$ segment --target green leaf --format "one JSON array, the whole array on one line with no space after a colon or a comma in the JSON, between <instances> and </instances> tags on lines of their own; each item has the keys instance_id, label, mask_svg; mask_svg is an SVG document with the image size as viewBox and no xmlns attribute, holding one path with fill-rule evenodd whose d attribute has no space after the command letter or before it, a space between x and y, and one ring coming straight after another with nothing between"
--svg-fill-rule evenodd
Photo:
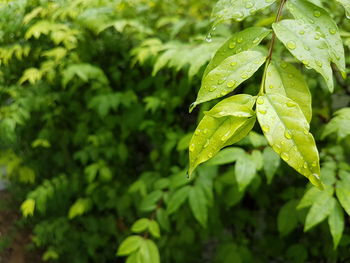
<instances>
[{"instance_id":1,"label":"green leaf","mask_svg":"<svg viewBox=\"0 0 350 263\"><path fill-rule=\"evenodd\" d=\"M333 239L334 249L336 249L341 239L344 229L345 224L344 221L344 215L343 210L337 201L335 199L335 203L333 209L330 213L329 217L328 218L328 222L331 234Z\"/></svg>"},{"instance_id":2,"label":"green leaf","mask_svg":"<svg viewBox=\"0 0 350 263\"><path fill-rule=\"evenodd\" d=\"M271 147L266 147L263 152L263 160L264 166L263 166L265 174L267 179L267 183L270 184L271 184L273 178L280 164L280 157L273 151Z\"/></svg>"},{"instance_id":3,"label":"green leaf","mask_svg":"<svg viewBox=\"0 0 350 263\"><path fill-rule=\"evenodd\" d=\"M336 133L339 140L341 140L345 138L349 135L350 135L350 108L343 108L335 112L334 116L331 120L326 126L325 129L322 134L322 138L324 138L330 135L331 134Z\"/></svg>"},{"instance_id":4,"label":"green leaf","mask_svg":"<svg viewBox=\"0 0 350 263\"><path fill-rule=\"evenodd\" d=\"M309 189L308 189L299 203L297 207L297 209L300 209L308 207L312 205L319 196L323 194L324 191L320 191L318 188L312 187Z\"/></svg>"},{"instance_id":5,"label":"green leaf","mask_svg":"<svg viewBox=\"0 0 350 263\"><path fill-rule=\"evenodd\" d=\"M240 157L239 157L236 163L235 168L235 174L238 185L239 191L243 192L245 188L249 185L256 175L256 166L250 155L246 154Z\"/></svg>"},{"instance_id":6,"label":"green leaf","mask_svg":"<svg viewBox=\"0 0 350 263\"><path fill-rule=\"evenodd\" d=\"M320 174L319 157L315 142L313 137L309 131L309 125L305 117L296 102L288 98L278 94L267 94L257 99L257 112L258 120L266 138L276 153L280 155L282 159L301 174L308 178L312 184L322 189L322 184L319 178Z\"/></svg>"},{"instance_id":7,"label":"green leaf","mask_svg":"<svg viewBox=\"0 0 350 263\"><path fill-rule=\"evenodd\" d=\"M230 163L234 162L241 156L245 154L245 152L243 149L236 147L227 147L219 152L218 154L209 161L208 160L207 165L221 165Z\"/></svg>"},{"instance_id":8,"label":"green leaf","mask_svg":"<svg viewBox=\"0 0 350 263\"><path fill-rule=\"evenodd\" d=\"M153 237L158 238L160 237L160 229L158 224L155 220L151 220L149 223L148 228L150 233Z\"/></svg>"},{"instance_id":9,"label":"green leaf","mask_svg":"<svg viewBox=\"0 0 350 263\"><path fill-rule=\"evenodd\" d=\"M301 73L295 67L288 63L284 62L279 63L272 61L269 65L267 69L266 77L265 82L265 87L266 93L280 94L284 96L289 98L297 103L302 111L308 122L310 122L312 115L311 94L307 85Z\"/></svg>"},{"instance_id":10,"label":"green leaf","mask_svg":"<svg viewBox=\"0 0 350 263\"><path fill-rule=\"evenodd\" d=\"M143 238L139 236L134 235L126 238L120 245L118 249L117 254L119 256L126 256L130 254L136 250L140 247L143 241Z\"/></svg>"},{"instance_id":11,"label":"green leaf","mask_svg":"<svg viewBox=\"0 0 350 263\"><path fill-rule=\"evenodd\" d=\"M156 245L152 240L148 239L147 240L143 240L143 241L140 248L139 255L140 263L160 263L160 258L158 249Z\"/></svg>"},{"instance_id":12,"label":"green leaf","mask_svg":"<svg viewBox=\"0 0 350 263\"><path fill-rule=\"evenodd\" d=\"M170 229L170 224L168 214L163 208L158 208L156 212L156 216L157 220L162 228L167 231L171 230Z\"/></svg>"},{"instance_id":13,"label":"green leaf","mask_svg":"<svg viewBox=\"0 0 350 263\"><path fill-rule=\"evenodd\" d=\"M298 220L296 208L297 204L297 200L291 200L282 206L278 214L277 222L278 228L279 233L283 236L287 235L296 228Z\"/></svg>"},{"instance_id":14,"label":"green leaf","mask_svg":"<svg viewBox=\"0 0 350 263\"><path fill-rule=\"evenodd\" d=\"M312 26L309 25L296 20L284 20L273 24L273 29L277 36L294 56L306 66L315 70L322 75L325 80L330 91L332 92L334 88L332 72L330 64L330 60L327 43Z\"/></svg>"},{"instance_id":15,"label":"green leaf","mask_svg":"<svg viewBox=\"0 0 350 263\"><path fill-rule=\"evenodd\" d=\"M308 231L309 230L316 225L323 221L330 213L333 209L336 200L332 196L328 191L321 191L324 193L320 195L316 199L308 213L306 217L305 225L304 228L304 232Z\"/></svg>"},{"instance_id":16,"label":"green leaf","mask_svg":"<svg viewBox=\"0 0 350 263\"><path fill-rule=\"evenodd\" d=\"M343 181L338 181L336 187L336 194L339 201L341 205L344 209L349 216L350 214L350 189L349 184L348 184Z\"/></svg>"},{"instance_id":17,"label":"green leaf","mask_svg":"<svg viewBox=\"0 0 350 263\"><path fill-rule=\"evenodd\" d=\"M247 17L254 14L255 12L264 8L274 3L277 0L253 0L255 1L237 0L234 1L230 0L219 0L214 7L212 15L212 19L214 22L214 26L224 21L232 19L236 21L241 21Z\"/></svg>"},{"instance_id":18,"label":"green leaf","mask_svg":"<svg viewBox=\"0 0 350 263\"><path fill-rule=\"evenodd\" d=\"M26 199L21 205L21 210L24 217L33 216L35 208L35 201L36 200L28 198L30 199Z\"/></svg>"},{"instance_id":19,"label":"green leaf","mask_svg":"<svg viewBox=\"0 0 350 263\"><path fill-rule=\"evenodd\" d=\"M265 61L266 57L261 53L257 51L243 51L243 52L233 55L223 60L217 67L212 70L203 78L201 86L196 100L191 106L190 111L192 111L195 106L201 103L215 99L226 95L234 90L243 82L251 77L260 67Z\"/></svg>"},{"instance_id":20,"label":"green leaf","mask_svg":"<svg viewBox=\"0 0 350 263\"><path fill-rule=\"evenodd\" d=\"M191 175L194 169L200 164L215 156L221 148L232 144L245 137L252 128L255 121L255 117L250 118L231 116L226 116L219 118L209 116L219 114L223 111L223 115L238 108L241 113L243 109L242 105L245 105L247 110L246 114L250 114L252 113L251 109L254 103L254 97L244 94L240 94L228 98L220 102L211 109L203 118L199 124L191 140L189 150L190 167L189 168L189 175ZM225 104L225 108L221 106Z\"/></svg>"},{"instance_id":21,"label":"green leaf","mask_svg":"<svg viewBox=\"0 0 350 263\"><path fill-rule=\"evenodd\" d=\"M146 218L142 218L138 220L132 225L131 230L132 232L136 233L140 233L146 230L148 227L150 223L150 220Z\"/></svg>"},{"instance_id":22,"label":"green leaf","mask_svg":"<svg viewBox=\"0 0 350 263\"><path fill-rule=\"evenodd\" d=\"M350 19L350 1L348 0L335 0L339 3L344 7L346 15L347 18Z\"/></svg>"},{"instance_id":23,"label":"green leaf","mask_svg":"<svg viewBox=\"0 0 350 263\"><path fill-rule=\"evenodd\" d=\"M329 57L333 63L335 63L345 79L346 76L345 67L345 62L344 49L338 28L336 23L331 17L327 11L322 8L317 6L310 2L305 0L289 0L286 5L288 9L296 19L299 19L309 24L313 28L315 32L319 34L319 37L324 39L328 45Z\"/></svg>"},{"instance_id":24,"label":"green leaf","mask_svg":"<svg viewBox=\"0 0 350 263\"><path fill-rule=\"evenodd\" d=\"M257 45L272 31L262 27L251 27L234 34L232 37L231 37L219 48L210 62L206 68L203 74L203 78L211 71L215 68L220 65L222 61L231 56L241 52L246 51Z\"/></svg>"},{"instance_id":25,"label":"green leaf","mask_svg":"<svg viewBox=\"0 0 350 263\"><path fill-rule=\"evenodd\" d=\"M207 201L204 192L202 188L198 186L193 186L195 187L191 187L191 189L189 193L189 201L190 207L194 216L200 224L204 227L206 227L208 214Z\"/></svg>"},{"instance_id":26,"label":"green leaf","mask_svg":"<svg viewBox=\"0 0 350 263\"><path fill-rule=\"evenodd\" d=\"M68 217L69 219L73 219L74 217L79 216L87 212L91 209L92 203L90 199L88 198L79 198L70 208L68 213Z\"/></svg>"},{"instance_id":27,"label":"green leaf","mask_svg":"<svg viewBox=\"0 0 350 263\"><path fill-rule=\"evenodd\" d=\"M151 211L155 209L157 205L157 202L162 198L163 194L164 193L160 190L156 190L147 195L142 201L140 205L140 210L146 212Z\"/></svg>"},{"instance_id":28,"label":"green leaf","mask_svg":"<svg viewBox=\"0 0 350 263\"><path fill-rule=\"evenodd\" d=\"M170 196L167 205L167 211L169 215L177 211L180 207L186 200L190 191L191 187L189 186L184 186L175 192L171 195Z\"/></svg>"}]
</instances>

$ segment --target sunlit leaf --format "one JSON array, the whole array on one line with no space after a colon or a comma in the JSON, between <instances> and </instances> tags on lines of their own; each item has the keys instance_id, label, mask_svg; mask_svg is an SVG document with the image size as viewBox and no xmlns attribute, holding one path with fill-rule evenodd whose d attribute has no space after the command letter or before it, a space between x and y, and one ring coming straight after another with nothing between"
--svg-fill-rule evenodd
<instances>
[{"instance_id":1,"label":"sunlit leaf","mask_svg":"<svg viewBox=\"0 0 350 263\"><path fill-rule=\"evenodd\" d=\"M149 239L145 239L142 243L139 252L139 262L142 263L160 263L160 258L158 248L154 242L155 241L153 241Z\"/></svg>"},{"instance_id":2,"label":"sunlit leaf","mask_svg":"<svg viewBox=\"0 0 350 263\"><path fill-rule=\"evenodd\" d=\"M203 190L200 186L196 185L197 186L192 187L189 193L189 202L192 212L194 216L200 224L204 227L206 227L206 226L208 215L207 201Z\"/></svg>"},{"instance_id":3,"label":"sunlit leaf","mask_svg":"<svg viewBox=\"0 0 350 263\"><path fill-rule=\"evenodd\" d=\"M214 7L212 15L212 18L214 22L214 26L219 23L228 20L233 19L236 21L241 21L245 18L253 14L257 11L262 9L274 3L277 0L234 0L236 1L228 0L219 0Z\"/></svg>"},{"instance_id":4,"label":"sunlit leaf","mask_svg":"<svg viewBox=\"0 0 350 263\"><path fill-rule=\"evenodd\" d=\"M334 88L332 72L330 64L330 59L327 42L321 37L319 32L315 31L313 27L308 24L306 24L299 20L284 20L273 24L273 29L277 36L294 56L306 66L314 69L323 76L331 93Z\"/></svg>"},{"instance_id":5,"label":"sunlit leaf","mask_svg":"<svg viewBox=\"0 0 350 263\"><path fill-rule=\"evenodd\" d=\"M35 200L31 199L28 199L24 201L21 205L21 210L24 217L33 216L35 208Z\"/></svg>"},{"instance_id":6,"label":"sunlit leaf","mask_svg":"<svg viewBox=\"0 0 350 263\"><path fill-rule=\"evenodd\" d=\"M244 191L244 190L251 182L254 178L256 174L256 166L250 155L246 154L245 154L241 156L240 156L237 161L235 167L235 175L238 185L239 191Z\"/></svg>"},{"instance_id":7,"label":"sunlit leaf","mask_svg":"<svg viewBox=\"0 0 350 263\"><path fill-rule=\"evenodd\" d=\"M140 233L146 230L148 227L150 223L150 220L147 218L142 218L138 220L131 226L131 231L135 233Z\"/></svg>"},{"instance_id":8,"label":"sunlit leaf","mask_svg":"<svg viewBox=\"0 0 350 263\"><path fill-rule=\"evenodd\" d=\"M333 209L330 213L329 217L328 218L328 222L330 230L333 240L334 247L335 249L338 245L343 233L345 225L343 209L342 208L336 200L335 199L335 203Z\"/></svg>"},{"instance_id":9,"label":"sunlit leaf","mask_svg":"<svg viewBox=\"0 0 350 263\"><path fill-rule=\"evenodd\" d=\"M286 5L288 9L293 15L297 19L301 20L313 27L315 31L319 38L323 38L327 42L328 46L329 56L332 62L335 63L345 79L346 75L345 68L345 62L344 49L337 25L328 12L322 8L317 6L310 2L305 0L289 0ZM305 36L299 36L302 38Z\"/></svg>"},{"instance_id":10,"label":"sunlit leaf","mask_svg":"<svg viewBox=\"0 0 350 263\"><path fill-rule=\"evenodd\" d=\"M139 236L133 235L135 236L130 236L125 239L120 245L118 249L117 254L118 256L122 256L129 255L140 247L143 241L143 238Z\"/></svg>"},{"instance_id":11,"label":"sunlit leaf","mask_svg":"<svg viewBox=\"0 0 350 263\"><path fill-rule=\"evenodd\" d=\"M150 220L148 227L150 233L153 237L158 238L160 237L160 231L159 224L154 220Z\"/></svg>"},{"instance_id":12,"label":"sunlit leaf","mask_svg":"<svg viewBox=\"0 0 350 263\"><path fill-rule=\"evenodd\" d=\"M308 122L310 122L312 117L311 98L311 94L305 81L302 75L295 67L288 63L284 62L279 63L275 62L271 62L268 67L266 75L265 83L265 87L266 93L275 93L280 94L289 98L297 103L304 114Z\"/></svg>"},{"instance_id":13,"label":"sunlit leaf","mask_svg":"<svg viewBox=\"0 0 350 263\"><path fill-rule=\"evenodd\" d=\"M312 187L311 188L307 190L307 191L302 198L297 207L297 209L301 209L303 208L310 207L320 195L322 195L324 191L320 191L318 188Z\"/></svg>"},{"instance_id":14,"label":"sunlit leaf","mask_svg":"<svg viewBox=\"0 0 350 263\"><path fill-rule=\"evenodd\" d=\"M251 27L234 34L232 37L231 37L219 48L210 62L206 68L203 74L203 78L212 70L218 66L219 66L222 61L231 56L241 52L246 51L259 44L271 31L265 28L261 27Z\"/></svg>"},{"instance_id":15,"label":"sunlit leaf","mask_svg":"<svg viewBox=\"0 0 350 263\"><path fill-rule=\"evenodd\" d=\"M298 104L290 99L279 94L267 94L257 98L257 114L258 120L266 138L276 153L280 155L282 159L301 174L308 178L315 186L322 187L322 184L319 179L320 174L319 157L315 142L313 137L309 131L309 125Z\"/></svg>"},{"instance_id":16,"label":"sunlit leaf","mask_svg":"<svg viewBox=\"0 0 350 263\"><path fill-rule=\"evenodd\" d=\"M225 115L231 112L232 114L232 109L240 109L241 113L243 109L242 105L245 105L247 110L246 114L251 114L251 109L254 103L254 97L244 94L240 94L228 98L220 102L209 111L203 118L199 124L191 140L189 150L190 163L189 176L197 166L202 163L215 156L220 149L236 142L246 136L252 127L251 123L254 122L255 117L250 118L246 117L238 117L230 115L226 116ZM224 112L223 117L218 118L210 116L212 114L221 114L216 110L220 108L220 112ZM227 105L224 107L221 105Z\"/></svg>"},{"instance_id":17,"label":"sunlit leaf","mask_svg":"<svg viewBox=\"0 0 350 263\"><path fill-rule=\"evenodd\" d=\"M263 54L257 51L243 51L243 52L236 54L225 59L221 63L221 64L207 74L203 79L201 87L198 93L197 99L191 106L191 110L197 105L201 103L215 99L226 95L232 91L236 88L243 82L251 77L260 67L264 62L266 58Z\"/></svg>"}]
</instances>

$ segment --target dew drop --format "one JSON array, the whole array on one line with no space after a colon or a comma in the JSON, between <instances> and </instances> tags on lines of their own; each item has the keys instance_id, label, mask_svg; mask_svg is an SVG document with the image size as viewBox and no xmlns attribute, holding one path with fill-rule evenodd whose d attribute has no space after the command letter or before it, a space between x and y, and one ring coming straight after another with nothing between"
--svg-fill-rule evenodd
<instances>
[{"instance_id":1,"label":"dew drop","mask_svg":"<svg viewBox=\"0 0 350 263\"><path fill-rule=\"evenodd\" d=\"M306 45L304 45L304 49L308 51L311 49Z\"/></svg>"},{"instance_id":2,"label":"dew drop","mask_svg":"<svg viewBox=\"0 0 350 263\"><path fill-rule=\"evenodd\" d=\"M251 2L247 2L245 5L245 8L249 9L253 7L255 5Z\"/></svg>"},{"instance_id":3,"label":"dew drop","mask_svg":"<svg viewBox=\"0 0 350 263\"><path fill-rule=\"evenodd\" d=\"M281 157L284 161L288 161L289 159L289 154L285 152L283 152L281 153Z\"/></svg>"},{"instance_id":4,"label":"dew drop","mask_svg":"<svg viewBox=\"0 0 350 263\"><path fill-rule=\"evenodd\" d=\"M311 175L318 180L320 180L320 177L316 174L315 173Z\"/></svg>"},{"instance_id":5,"label":"dew drop","mask_svg":"<svg viewBox=\"0 0 350 263\"><path fill-rule=\"evenodd\" d=\"M302 63L306 66L307 66L311 63L307 60L302 60Z\"/></svg>"},{"instance_id":6,"label":"dew drop","mask_svg":"<svg viewBox=\"0 0 350 263\"><path fill-rule=\"evenodd\" d=\"M220 94L223 96L227 95L228 93L228 91L222 91Z\"/></svg>"},{"instance_id":7,"label":"dew drop","mask_svg":"<svg viewBox=\"0 0 350 263\"><path fill-rule=\"evenodd\" d=\"M300 35L304 35L305 33L305 31L304 30L300 30L299 33Z\"/></svg>"},{"instance_id":8,"label":"dew drop","mask_svg":"<svg viewBox=\"0 0 350 263\"><path fill-rule=\"evenodd\" d=\"M233 62L229 65L234 66L238 65L237 64L237 62Z\"/></svg>"},{"instance_id":9,"label":"dew drop","mask_svg":"<svg viewBox=\"0 0 350 263\"><path fill-rule=\"evenodd\" d=\"M264 99L261 97L260 96L257 100L257 103L261 105L264 104Z\"/></svg>"},{"instance_id":10,"label":"dew drop","mask_svg":"<svg viewBox=\"0 0 350 263\"><path fill-rule=\"evenodd\" d=\"M211 92L215 91L216 87L215 86L211 86L209 89L210 93Z\"/></svg>"},{"instance_id":11,"label":"dew drop","mask_svg":"<svg viewBox=\"0 0 350 263\"><path fill-rule=\"evenodd\" d=\"M242 73L241 76L241 78L246 79L249 77L247 73Z\"/></svg>"},{"instance_id":12,"label":"dew drop","mask_svg":"<svg viewBox=\"0 0 350 263\"><path fill-rule=\"evenodd\" d=\"M268 127L270 126L264 125L262 127L263 132L267 133L268 131L269 133L270 128Z\"/></svg>"},{"instance_id":13,"label":"dew drop","mask_svg":"<svg viewBox=\"0 0 350 263\"><path fill-rule=\"evenodd\" d=\"M294 41L288 41L287 44L287 48L293 50L296 48L296 45Z\"/></svg>"},{"instance_id":14,"label":"dew drop","mask_svg":"<svg viewBox=\"0 0 350 263\"><path fill-rule=\"evenodd\" d=\"M236 43L235 42L231 42L229 45L229 48L232 49L236 47Z\"/></svg>"},{"instance_id":15,"label":"dew drop","mask_svg":"<svg viewBox=\"0 0 350 263\"><path fill-rule=\"evenodd\" d=\"M237 43L242 43L243 42L243 38L241 37L240 36L237 40Z\"/></svg>"},{"instance_id":16,"label":"dew drop","mask_svg":"<svg viewBox=\"0 0 350 263\"><path fill-rule=\"evenodd\" d=\"M266 115L266 110L261 109L261 110L258 111L259 113L264 115L265 113Z\"/></svg>"},{"instance_id":17,"label":"dew drop","mask_svg":"<svg viewBox=\"0 0 350 263\"><path fill-rule=\"evenodd\" d=\"M318 18L319 17L321 16L321 12L317 10L316 9L313 13L314 17Z\"/></svg>"},{"instance_id":18,"label":"dew drop","mask_svg":"<svg viewBox=\"0 0 350 263\"><path fill-rule=\"evenodd\" d=\"M319 40L320 39L320 35L318 34L316 34L314 38L315 40Z\"/></svg>"},{"instance_id":19,"label":"dew drop","mask_svg":"<svg viewBox=\"0 0 350 263\"><path fill-rule=\"evenodd\" d=\"M273 85L269 85L269 89L273 89L274 88Z\"/></svg>"},{"instance_id":20,"label":"dew drop","mask_svg":"<svg viewBox=\"0 0 350 263\"><path fill-rule=\"evenodd\" d=\"M219 79L217 83L220 85L224 83L226 79Z\"/></svg>"},{"instance_id":21,"label":"dew drop","mask_svg":"<svg viewBox=\"0 0 350 263\"><path fill-rule=\"evenodd\" d=\"M336 29L332 28L329 28L329 33L333 35L336 34Z\"/></svg>"},{"instance_id":22,"label":"dew drop","mask_svg":"<svg viewBox=\"0 0 350 263\"><path fill-rule=\"evenodd\" d=\"M316 65L320 67L322 67L322 62L318 60L316 60Z\"/></svg>"},{"instance_id":23,"label":"dew drop","mask_svg":"<svg viewBox=\"0 0 350 263\"><path fill-rule=\"evenodd\" d=\"M189 149L191 153L192 152L195 150L195 145L193 144L192 143Z\"/></svg>"},{"instance_id":24,"label":"dew drop","mask_svg":"<svg viewBox=\"0 0 350 263\"><path fill-rule=\"evenodd\" d=\"M210 32L209 32L206 37L205 39L208 43L212 42L212 36Z\"/></svg>"},{"instance_id":25,"label":"dew drop","mask_svg":"<svg viewBox=\"0 0 350 263\"><path fill-rule=\"evenodd\" d=\"M275 152L279 154L281 151L281 147L280 146L276 144L277 145L273 145L273 148Z\"/></svg>"},{"instance_id":26,"label":"dew drop","mask_svg":"<svg viewBox=\"0 0 350 263\"><path fill-rule=\"evenodd\" d=\"M295 103L289 101L289 102L286 103L287 107L294 107L295 105Z\"/></svg>"},{"instance_id":27,"label":"dew drop","mask_svg":"<svg viewBox=\"0 0 350 263\"><path fill-rule=\"evenodd\" d=\"M309 133L309 131L305 129L303 130L305 131L303 131L305 135L308 135Z\"/></svg>"},{"instance_id":28,"label":"dew drop","mask_svg":"<svg viewBox=\"0 0 350 263\"><path fill-rule=\"evenodd\" d=\"M205 134L209 133L208 132L208 129L206 127L203 132Z\"/></svg>"},{"instance_id":29,"label":"dew drop","mask_svg":"<svg viewBox=\"0 0 350 263\"><path fill-rule=\"evenodd\" d=\"M227 87L231 88L235 86L236 82L235 80L231 80L227 82Z\"/></svg>"},{"instance_id":30,"label":"dew drop","mask_svg":"<svg viewBox=\"0 0 350 263\"><path fill-rule=\"evenodd\" d=\"M315 161L312 162L312 167L316 167L317 166L317 162Z\"/></svg>"},{"instance_id":31,"label":"dew drop","mask_svg":"<svg viewBox=\"0 0 350 263\"><path fill-rule=\"evenodd\" d=\"M208 147L208 146L210 142L210 140L208 139L203 147L205 148Z\"/></svg>"},{"instance_id":32,"label":"dew drop","mask_svg":"<svg viewBox=\"0 0 350 263\"><path fill-rule=\"evenodd\" d=\"M201 132L198 128L195 132L195 135L199 135Z\"/></svg>"},{"instance_id":33,"label":"dew drop","mask_svg":"<svg viewBox=\"0 0 350 263\"><path fill-rule=\"evenodd\" d=\"M208 155L208 158L212 158L213 157L213 153L210 152Z\"/></svg>"},{"instance_id":34,"label":"dew drop","mask_svg":"<svg viewBox=\"0 0 350 263\"><path fill-rule=\"evenodd\" d=\"M281 141L281 145L285 145L285 141Z\"/></svg>"},{"instance_id":35,"label":"dew drop","mask_svg":"<svg viewBox=\"0 0 350 263\"><path fill-rule=\"evenodd\" d=\"M256 37L253 41L253 44L257 44L260 40L261 39L257 37L257 39Z\"/></svg>"},{"instance_id":36,"label":"dew drop","mask_svg":"<svg viewBox=\"0 0 350 263\"><path fill-rule=\"evenodd\" d=\"M286 66L288 66L286 62L283 62L279 65L284 69L288 67Z\"/></svg>"},{"instance_id":37,"label":"dew drop","mask_svg":"<svg viewBox=\"0 0 350 263\"><path fill-rule=\"evenodd\" d=\"M304 162L303 166L306 170L308 167L308 166L306 162Z\"/></svg>"},{"instance_id":38,"label":"dew drop","mask_svg":"<svg viewBox=\"0 0 350 263\"><path fill-rule=\"evenodd\" d=\"M245 15L241 12L236 12L233 14L233 18L234 18L240 21L244 16Z\"/></svg>"},{"instance_id":39,"label":"dew drop","mask_svg":"<svg viewBox=\"0 0 350 263\"><path fill-rule=\"evenodd\" d=\"M221 137L221 141L226 141L227 140L231 133L229 130L225 135Z\"/></svg>"},{"instance_id":40,"label":"dew drop","mask_svg":"<svg viewBox=\"0 0 350 263\"><path fill-rule=\"evenodd\" d=\"M292 133L290 131L286 130L284 134L284 136L288 139L292 139Z\"/></svg>"}]
</instances>

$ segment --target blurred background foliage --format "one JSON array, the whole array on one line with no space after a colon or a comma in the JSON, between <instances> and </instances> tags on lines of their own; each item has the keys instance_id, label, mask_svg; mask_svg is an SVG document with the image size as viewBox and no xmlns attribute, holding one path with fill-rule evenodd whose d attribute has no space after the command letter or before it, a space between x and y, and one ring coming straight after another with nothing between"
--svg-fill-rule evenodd
<instances>
[{"instance_id":1,"label":"blurred background foliage","mask_svg":"<svg viewBox=\"0 0 350 263\"><path fill-rule=\"evenodd\" d=\"M129 257L128 262L156 263L158 251L162 262L349 262L350 167L349 162L350 140L350 113L348 108L332 114L339 109L350 105L350 80L343 80L337 74L335 93L330 95L320 76L310 70L302 70L313 94L313 118L311 128L321 153L322 179L340 190L336 191L338 220L345 222L344 234L331 234L327 223L331 224L333 211L315 209L323 206L324 194L306 184L306 180L280 161L270 148L257 128L246 138L233 147L227 148L196 172L192 178L186 179L188 160L188 143L198 120L213 103L207 103L193 113L188 114L188 107L195 99L205 66L216 50L232 33L253 25L270 27L275 18L276 4L239 23L228 23L218 26L208 35L213 1L205 0L1 0L0 5L0 132L0 164L5 167L3 178L10 181L8 187L24 216L24 224L32 228L32 245L43 250L43 260L55 262L85 263L90 262L125 262L125 258L116 256L118 246L133 233L140 234L140 238L147 241L150 258L141 260ZM349 65L350 21L345 18L344 11L334 1L313 1L326 8L334 17L341 30ZM238 89L253 95L258 90L261 77L261 71ZM290 62L296 62L278 43L274 55ZM236 177L243 174L252 178L246 187L237 184ZM313 224L305 225L306 216L313 217Z\"/></svg>"}]
</instances>

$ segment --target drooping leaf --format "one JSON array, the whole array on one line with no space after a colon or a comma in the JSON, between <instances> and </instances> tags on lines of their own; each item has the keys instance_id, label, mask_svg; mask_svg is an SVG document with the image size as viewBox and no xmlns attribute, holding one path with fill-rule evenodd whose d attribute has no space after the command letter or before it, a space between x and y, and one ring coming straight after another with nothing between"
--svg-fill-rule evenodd
<instances>
[{"instance_id":1,"label":"drooping leaf","mask_svg":"<svg viewBox=\"0 0 350 263\"><path fill-rule=\"evenodd\" d=\"M197 166L202 163L215 156L220 149L236 142L244 137L250 130L254 124L255 118L240 117L232 116L234 109L238 109L242 114L245 105L247 111L245 116L249 116L252 112L251 109L254 103L254 97L244 94L240 94L228 98L220 102L211 109L204 117L199 124L190 142L189 157L190 161L189 176ZM222 111L224 117L217 118L210 115L220 115ZM232 114L227 116L224 115L230 113ZM225 104L225 108L221 106ZM218 113L217 109L221 109Z\"/></svg>"},{"instance_id":2,"label":"drooping leaf","mask_svg":"<svg viewBox=\"0 0 350 263\"><path fill-rule=\"evenodd\" d=\"M276 153L280 155L282 159L301 174L308 178L315 186L322 188L322 184L319 178L320 174L319 157L315 142L313 137L309 131L309 125L298 104L290 99L279 94L267 94L257 98L257 114L258 120L266 138Z\"/></svg>"},{"instance_id":3,"label":"drooping leaf","mask_svg":"<svg viewBox=\"0 0 350 263\"><path fill-rule=\"evenodd\" d=\"M290 200L290 201L283 205L279 211L277 221L278 230L281 235L287 235L296 228L298 220L296 211L297 201L295 200Z\"/></svg>"},{"instance_id":4,"label":"drooping leaf","mask_svg":"<svg viewBox=\"0 0 350 263\"><path fill-rule=\"evenodd\" d=\"M324 193L317 198L311 207L306 217L305 225L304 228L304 232L308 231L310 229L321 222L330 214L333 209L336 199L331 196L329 191L323 191Z\"/></svg>"},{"instance_id":5,"label":"drooping leaf","mask_svg":"<svg viewBox=\"0 0 350 263\"><path fill-rule=\"evenodd\" d=\"M236 88L243 82L251 77L260 67L264 62L266 58L263 54L257 51L243 51L243 52L233 55L223 60L220 65L215 68L206 75L203 79L201 87L198 93L197 99L191 106L190 112L196 105L201 103L215 99L226 95L231 92Z\"/></svg>"},{"instance_id":6,"label":"drooping leaf","mask_svg":"<svg viewBox=\"0 0 350 263\"><path fill-rule=\"evenodd\" d=\"M347 18L350 19L350 1L348 0L335 0L339 3L344 7L346 15Z\"/></svg>"},{"instance_id":7,"label":"drooping leaf","mask_svg":"<svg viewBox=\"0 0 350 263\"><path fill-rule=\"evenodd\" d=\"M324 138L330 135L331 134L336 133L339 140L341 140L350 135L350 108L343 108L335 112L334 116L331 120L326 126L324 132L323 130L322 138Z\"/></svg>"},{"instance_id":8,"label":"drooping leaf","mask_svg":"<svg viewBox=\"0 0 350 263\"><path fill-rule=\"evenodd\" d=\"M341 205L349 216L350 214L350 189L349 184L343 181L338 181L336 187L336 194L339 201Z\"/></svg>"},{"instance_id":9,"label":"drooping leaf","mask_svg":"<svg viewBox=\"0 0 350 263\"><path fill-rule=\"evenodd\" d=\"M313 27L315 32L319 37L324 39L328 45L329 56L332 62L335 63L345 79L346 75L345 68L345 62L344 49L338 28L336 23L331 17L327 11L320 7L308 1L304 0L289 0L286 5L288 9L293 15L297 19L299 19Z\"/></svg>"},{"instance_id":10,"label":"drooping leaf","mask_svg":"<svg viewBox=\"0 0 350 263\"><path fill-rule=\"evenodd\" d=\"M307 121L310 122L312 117L311 98L311 94L307 85L302 75L295 67L288 63L284 62L277 63L273 61L268 65L265 82L265 87L266 93L277 93L289 98L297 103L305 116Z\"/></svg>"},{"instance_id":11,"label":"drooping leaf","mask_svg":"<svg viewBox=\"0 0 350 263\"><path fill-rule=\"evenodd\" d=\"M118 249L117 254L119 256L126 256L130 254L136 250L140 247L143 241L143 238L139 236L135 235L134 235L126 238L120 245Z\"/></svg>"},{"instance_id":12,"label":"drooping leaf","mask_svg":"<svg viewBox=\"0 0 350 263\"><path fill-rule=\"evenodd\" d=\"M266 147L263 152L263 160L264 166L263 166L265 174L267 179L267 183L270 184L280 164L280 157L270 148L272 147Z\"/></svg>"},{"instance_id":13,"label":"drooping leaf","mask_svg":"<svg viewBox=\"0 0 350 263\"><path fill-rule=\"evenodd\" d=\"M232 19L236 21L241 21L245 18L253 14L257 11L262 9L274 3L276 0L254 0L249 1L243 0L234 0L236 1L228 0L219 0L214 7L212 15L212 19L214 22L214 26L224 21Z\"/></svg>"},{"instance_id":14,"label":"drooping leaf","mask_svg":"<svg viewBox=\"0 0 350 263\"><path fill-rule=\"evenodd\" d=\"M330 213L329 217L328 218L328 222L330 230L333 240L334 248L336 249L342 236L344 229L345 224L344 220L344 216L343 209L335 199L335 203L333 209Z\"/></svg>"},{"instance_id":15,"label":"drooping leaf","mask_svg":"<svg viewBox=\"0 0 350 263\"><path fill-rule=\"evenodd\" d=\"M238 185L239 191L244 191L244 190L251 182L254 178L256 174L256 166L250 155L246 154L240 157L239 157L236 163L235 168L235 175Z\"/></svg>"},{"instance_id":16,"label":"drooping leaf","mask_svg":"<svg viewBox=\"0 0 350 263\"><path fill-rule=\"evenodd\" d=\"M265 28L261 27L251 27L234 34L232 37L231 37L219 48L210 62L206 68L203 74L203 78L212 70L218 66L219 66L222 61L231 56L241 52L246 51L258 45L271 31Z\"/></svg>"},{"instance_id":17,"label":"drooping leaf","mask_svg":"<svg viewBox=\"0 0 350 263\"><path fill-rule=\"evenodd\" d=\"M313 27L300 21L294 20L284 20L273 24L273 29L277 36L294 56L306 66L312 68L322 75L325 80L330 91L332 92L334 88L332 72L330 64L330 57L327 43Z\"/></svg>"},{"instance_id":18,"label":"drooping leaf","mask_svg":"<svg viewBox=\"0 0 350 263\"><path fill-rule=\"evenodd\" d=\"M185 186L174 192L171 196L170 194L169 200L167 206L167 210L168 214L175 213L186 200L188 196L190 189L191 189L190 186Z\"/></svg>"},{"instance_id":19,"label":"drooping leaf","mask_svg":"<svg viewBox=\"0 0 350 263\"><path fill-rule=\"evenodd\" d=\"M194 216L200 224L204 227L206 227L206 226L208 215L207 201L203 190L200 186L196 185L197 186L192 187L189 193L189 202L192 212Z\"/></svg>"}]
</instances>

